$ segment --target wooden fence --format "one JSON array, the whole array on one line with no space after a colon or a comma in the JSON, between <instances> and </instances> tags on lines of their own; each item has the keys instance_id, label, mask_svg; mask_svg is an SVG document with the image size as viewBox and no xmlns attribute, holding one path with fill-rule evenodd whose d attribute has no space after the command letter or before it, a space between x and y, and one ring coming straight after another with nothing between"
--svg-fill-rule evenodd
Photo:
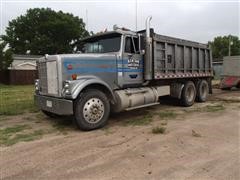
<instances>
[{"instance_id":1,"label":"wooden fence","mask_svg":"<svg viewBox=\"0 0 240 180\"><path fill-rule=\"evenodd\" d=\"M0 83L4 84L15 85L21 85L34 84L35 78L36 80L38 76L37 74L37 70L2 70L4 71L0 71Z\"/></svg>"}]
</instances>

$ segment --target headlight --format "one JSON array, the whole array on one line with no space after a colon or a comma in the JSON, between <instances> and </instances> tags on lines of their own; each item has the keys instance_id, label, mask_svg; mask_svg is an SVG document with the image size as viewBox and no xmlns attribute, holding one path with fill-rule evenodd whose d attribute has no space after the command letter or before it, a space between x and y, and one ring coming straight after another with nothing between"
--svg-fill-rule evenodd
<instances>
[{"instance_id":1,"label":"headlight","mask_svg":"<svg viewBox=\"0 0 240 180\"><path fill-rule=\"evenodd\" d=\"M63 85L63 93L66 94L71 94L70 87L70 82L67 80L66 80Z\"/></svg>"},{"instance_id":2,"label":"headlight","mask_svg":"<svg viewBox=\"0 0 240 180\"><path fill-rule=\"evenodd\" d=\"M65 92L66 94L70 94L70 90L68 89L66 89Z\"/></svg>"},{"instance_id":3,"label":"headlight","mask_svg":"<svg viewBox=\"0 0 240 180\"><path fill-rule=\"evenodd\" d=\"M65 81L64 84L64 88L67 89L71 86L70 85L69 81Z\"/></svg>"},{"instance_id":4,"label":"headlight","mask_svg":"<svg viewBox=\"0 0 240 180\"><path fill-rule=\"evenodd\" d=\"M38 91L39 89L39 79L36 79L35 82L35 90Z\"/></svg>"}]
</instances>

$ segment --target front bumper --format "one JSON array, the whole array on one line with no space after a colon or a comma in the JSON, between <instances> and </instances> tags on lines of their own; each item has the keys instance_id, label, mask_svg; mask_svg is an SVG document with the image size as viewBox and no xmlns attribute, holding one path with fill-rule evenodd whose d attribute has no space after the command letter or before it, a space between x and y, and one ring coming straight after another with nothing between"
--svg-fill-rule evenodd
<instances>
[{"instance_id":1,"label":"front bumper","mask_svg":"<svg viewBox=\"0 0 240 180\"><path fill-rule=\"evenodd\" d=\"M43 110L54 113L60 115L72 115L73 113L73 101L65 99L58 98L45 96L39 95L34 95L34 100L36 105L42 110Z\"/></svg>"}]
</instances>

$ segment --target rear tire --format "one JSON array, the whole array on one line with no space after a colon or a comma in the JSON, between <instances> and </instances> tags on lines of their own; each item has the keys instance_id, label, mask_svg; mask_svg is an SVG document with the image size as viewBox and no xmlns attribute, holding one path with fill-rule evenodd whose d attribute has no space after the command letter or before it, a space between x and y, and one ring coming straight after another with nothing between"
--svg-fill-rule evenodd
<instances>
[{"instance_id":1,"label":"rear tire","mask_svg":"<svg viewBox=\"0 0 240 180\"><path fill-rule=\"evenodd\" d=\"M96 89L89 89L81 93L79 97L76 101L74 108L74 113L77 126L82 130L92 130L100 128L106 125L109 116L110 110L110 104L108 99L106 95L102 92Z\"/></svg>"},{"instance_id":2,"label":"rear tire","mask_svg":"<svg viewBox=\"0 0 240 180\"><path fill-rule=\"evenodd\" d=\"M207 81L205 80L201 80L197 83L196 92L197 90L196 99L198 102L205 102L207 100L209 93L209 86Z\"/></svg>"},{"instance_id":3,"label":"rear tire","mask_svg":"<svg viewBox=\"0 0 240 180\"><path fill-rule=\"evenodd\" d=\"M194 103L196 96L196 89L194 83L191 81L187 81L184 86L182 90L181 99L181 104L186 107L192 106Z\"/></svg>"}]
</instances>

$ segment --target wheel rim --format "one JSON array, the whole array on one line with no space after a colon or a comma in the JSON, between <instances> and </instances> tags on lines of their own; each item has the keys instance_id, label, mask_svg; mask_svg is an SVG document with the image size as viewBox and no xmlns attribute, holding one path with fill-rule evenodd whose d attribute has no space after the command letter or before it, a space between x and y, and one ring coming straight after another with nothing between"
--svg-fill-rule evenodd
<instances>
[{"instance_id":1,"label":"wheel rim","mask_svg":"<svg viewBox=\"0 0 240 180\"><path fill-rule=\"evenodd\" d=\"M93 98L89 99L84 105L83 110L83 116L85 120L89 123L94 124L99 122L102 118L104 114L104 105L102 101L98 98Z\"/></svg>"},{"instance_id":2,"label":"wheel rim","mask_svg":"<svg viewBox=\"0 0 240 180\"><path fill-rule=\"evenodd\" d=\"M193 101L194 97L194 91L192 87L188 87L186 91L186 95L187 99L189 102Z\"/></svg>"}]
</instances>

